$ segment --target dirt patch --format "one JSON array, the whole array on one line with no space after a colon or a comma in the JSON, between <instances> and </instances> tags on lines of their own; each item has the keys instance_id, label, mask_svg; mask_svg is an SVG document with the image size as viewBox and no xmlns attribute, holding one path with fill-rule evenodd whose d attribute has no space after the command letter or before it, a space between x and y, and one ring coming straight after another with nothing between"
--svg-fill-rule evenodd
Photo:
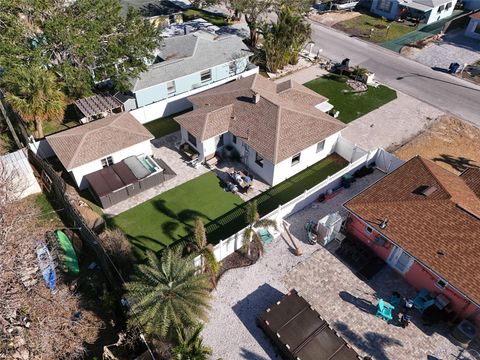
<instances>
[{"instance_id":1,"label":"dirt patch","mask_svg":"<svg viewBox=\"0 0 480 360\"><path fill-rule=\"evenodd\" d=\"M459 76L466 80L473 82L477 84L480 84L480 61L474 64L470 65L469 65L463 70Z\"/></svg>"},{"instance_id":2,"label":"dirt patch","mask_svg":"<svg viewBox=\"0 0 480 360\"><path fill-rule=\"evenodd\" d=\"M328 13L320 14L314 14L309 17L312 20L328 26L332 26L340 22L354 18L360 15L360 13L353 11L333 11Z\"/></svg>"},{"instance_id":3,"label":"dirt patch","mask_svg":"<svg viewBox=\"0 0 480 360\"><path fill-rule=\"evenodd\" d=\"M432 126L416 137L395 151L394 154L404 160L408 160L417 154L434 161L439 165L455 173L460 173L469 167L480 167L480 148L477 141L480 137L480 129L459 119L446 116L442 116L439 120L435 122Z\"/></svg>"}]
</instances>

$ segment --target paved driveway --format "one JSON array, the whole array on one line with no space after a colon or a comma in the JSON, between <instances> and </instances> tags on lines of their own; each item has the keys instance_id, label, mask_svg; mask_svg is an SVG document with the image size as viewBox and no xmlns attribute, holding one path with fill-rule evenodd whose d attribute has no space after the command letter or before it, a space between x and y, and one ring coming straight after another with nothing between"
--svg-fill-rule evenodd
<instances>
[{"instance_id":1,"label":"paved driveway","mask_svg":"<svg viewBox=\"0 0 480 360\"><path fill-rule=\"evenodd\" d=\"M464 36L462 28L453 32L446 34L441 41L434 43L429 46L414 53L411 58L421 63L431 67L436 67L442 69L447 69L451 62L456 62L461 65L474 63L480 59L480 41Z\"/></svg>"}]
</instances>

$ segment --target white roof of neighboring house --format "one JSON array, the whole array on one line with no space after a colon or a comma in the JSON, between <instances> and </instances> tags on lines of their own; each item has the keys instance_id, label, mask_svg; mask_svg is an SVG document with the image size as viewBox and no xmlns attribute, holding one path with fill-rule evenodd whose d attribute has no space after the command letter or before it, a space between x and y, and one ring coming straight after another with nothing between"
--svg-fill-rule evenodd
<instances>
[{"instance_id":1,"label":"white roof of neighboring house","mask_svg":"<svg viewBox=\"0 0 480 360\"><path fill-rule=\"evenodd\" d=\"M431 10L431 9L447 3L453 1L451 0L399 0L399 4L425 12Z\"/></svg>"},{"instance_id":2,"label":"white roof of neighboring house","mask_svg":"<svg viewBox=\"0 0 480 360\"><path fill-rule=\"evenodd\" d=\"M203 31L197 31L197 32L181 36L177 36L164 39L160 48L159 57L165 61L151 65L149 69L133 82L133 92L150 87L204 70L244 57L252 55L252 53L244 43L241 38L235 35L216 35Z\"/></svg>"},{"instance_id":3,"label":"white roof of neighboring house","mask_svg":"<svg viewBox=\"0 0 480 360\"><path fill-rule=\"evenodd\" d=\"M23 150L18 150L18 151L0 156L0 171L2 174L2 182L4 177L11 179L12 184L7 185L7 191L12 198L13 199L20 199L33 194L41 192L41 189L34 175L33 170ZM0 184L1 186L6 184Z\"/></svg>"},{"instance_id":4,"label":"white roof of neighboring house","mask_svg":"<svg viewBox=\"0 0 480 360\"><path fill-rule=\"evenodd\" d=\"M162 30L162 37L167 38L175 36L180 36L191 33L201 30L206 31L212 33L216 33L220 28L201 18L198 18L178 24L173 24L167 27Z\"/></svg>"}]
</instances>

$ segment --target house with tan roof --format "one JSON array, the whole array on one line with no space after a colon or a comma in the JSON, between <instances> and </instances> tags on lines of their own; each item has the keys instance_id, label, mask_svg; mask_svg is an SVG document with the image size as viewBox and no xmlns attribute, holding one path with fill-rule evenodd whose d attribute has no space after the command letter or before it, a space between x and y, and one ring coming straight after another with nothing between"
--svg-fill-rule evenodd
<instances>
[{"instance_id":1,"label":"house with tan roof","mask_svg":"<svg viewBox=\"0 0 480 360\"><path fill-rule=\"evenodd\" d=\"M432 293L441 294L448 305L448 309L461 318L475 322L480 331L480 169L469 169L459 176L422 157L416 156L344 204L349 213L347 225L347 233L367 245L417 289L426 289Z\"/></svg>"},{"instance_id":2,"label":"house with tan roof","mask_svg":"<svg viewBox=\"0 0 480 360\"><path fill-rule=\"evenodd\" d=\"M155 137L129 113L123 112L92 122L56 133L46 137L47 142L63 167L71 176L80 190L87 188L88 184L86 176L114 165L130 157L147 158L152 155L151 141Z\"/></svg>"},{"instance_id":3,"label":"house with tan roof","mask_svg":"<svg viewBox=\"0 0 480 360\"><path fill-rule=\"evenodd\" d=\"M254 173L271 185L276 185L324 158L333 151L340 132L346 125L321 110L329 107L326 98L295 82L290 80L277 84L259 75L254 75L223 85L187 98L193 104L194 110L174 118L181 126L182 141L192 147L198 152L200 161L205 161L217 154L222 155L226 149L234 149L243 163Z\"/></svg>"}]
</instances>

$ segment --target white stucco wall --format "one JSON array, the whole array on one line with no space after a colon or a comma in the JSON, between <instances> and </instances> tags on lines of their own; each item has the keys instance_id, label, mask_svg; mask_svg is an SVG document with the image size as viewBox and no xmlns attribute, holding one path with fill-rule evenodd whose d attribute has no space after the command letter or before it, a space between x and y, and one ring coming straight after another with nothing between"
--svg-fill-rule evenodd
<instances>
[{"instance_id":1,"label":"white stucco wall","mask_svg":"<svg viewBox=\"0 0 480 360\"><path fill-rule=\"evenodd\" d=\"M339 136L339 132L325 139L325 142L323 150L317 153L317 144L311 146L303 150L300 157L300 162L292 166L292 157L282 161L275 165L272 185L275 185L285 180L321 160L333 152L334 152L335 145Z\"/></svg>"},{"instance_id":2,"label":"white stucco wall","mask_svg":"<svg viewBox=\"0 0 480 360\"><path fill-rule=\"evenodd\" d=\"M429 18L426 21L427 24L430 24L445 18L451 16L455 7L457 0L453 0L451 1L447 1L443 4L444 8L447 4L451 2L451 5L448 10L444 10L439 13L438 11L439 7L435 7L431 10Z\"/></svg>"},{"instance_id":3,"label":"white stucco wall","mask_svg":"<svg viewBox=\"0 0 480 360\"><path fill-rule=\"evenodd\" d=\"M171 115L189 108L191 104L186 98L190 96L224 84L230 81L253 75L259 72L258 66L252 69L237 75L226 78L189 91L184 92L180 94L131 111L130 113L142 124L155 120L162 117Z\"/></svg>"},{"instance_id":4,"label":"white stucco wall","mask_svg":"<svg viewBox=\"0 0 480 360\"><path fill-rule=\"evenodd\" d=\"M465 36L467 36L476 39L480 39L480 33L475 32L475 30L480 24L480 19L477 19L471 18L466 28L465 32Z\"/></svg>"},{"instance_id":5,"label":"white stucco wall","mask_svg":"<svg viewBox=\"0 0 480 360\"><path fill-rule=\"evenodd\" d=\"M101 158L91 162L75 168L70 171L71 174L80 190L86 189L88 185L86 179L85 181L84 176L103 168L101 162ZM153 155L152 147L150 141L145 141L109 155L112 156L114 164L121 161L130 156L136 156L144 154L149 155Z\"/></svg>"}]
</instances>

